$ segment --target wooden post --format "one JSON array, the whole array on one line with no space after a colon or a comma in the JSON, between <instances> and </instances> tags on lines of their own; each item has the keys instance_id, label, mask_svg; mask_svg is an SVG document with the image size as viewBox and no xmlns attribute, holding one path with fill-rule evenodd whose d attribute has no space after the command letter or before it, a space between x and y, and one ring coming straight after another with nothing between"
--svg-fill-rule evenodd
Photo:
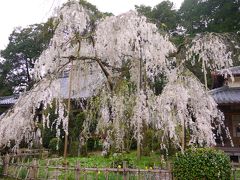
<instances>
[{"instance_id":1,"label":"wooden post","mask_svg":"<svg viewBox=\"0 0 240 180\"><path fill-rule=\"evenodd\" d=\"M19 177L19 175L22 169L24 161L23 162L23 157L21 160L20 168L18 170L16 178L17 180Z\"/></svg>"},{"instance_id":2,"label":"wooden post","mask_svg":"<svg viewBox=\"0 0 240 180\"><path fill-rule=\"evenodd\" d=\"M27 167L26 165L27 172L24 179L27 180L29 176L30 168L30 163L29 158L28 156L27 163Z\"/></svg>"},{"instance_id":3,"label":"wooden post","mask_svg":"<svg viewBox=\"0 0 240 180\"><path fill-rule=\"evenodd\" d=\"M124 179L125 180L127 180L127 174L126 170L127 166L127 162L125 161L123 161L123 167L124 173L123 171L124 175L123 173Z\"/></svg>"},{"instance_id":4,"label":"wooden post","mask_svg":"<svg viewBox=\"0 0 240 180\"><path fill-rule=\"evenodd\" d=\"M68 91L68 125L69 123L70 114L71 106L71 96L72 80L72 75L73 65L73 61L71 61L71 68L69 74L69 82L68 86L69 84ZM64 149L64 162L66 166L67 163L67 159L66 161L67 156L67 152L68 136L68 129L65 130L65 134Z\"/></svg>"},{"instance_id":5,"label":"wooden post","mask_svg":"<svg viewBox=\"0 0 240 180\"><path fill-rule=\"evenodd\" d=\"M109 174L108 169L106 169L105 176L105 180L108 180L109 178Z\"/></svg>"},{"instance_id":6,"label":"wooden post","mask_svg":"<svg viewBox=\"0 0 240 180\"><path fill-rule=\"evenodd\" d=\"M32 166L30 169L29 175L29 179L34 180L38 179L37 178L38 170L37 160L35 159L33 159Z\"/></svg>"},{"instance_id":7,"label":"wooden post","mask_svg":"<svg viewBox=\"0 0 240 180\"><path fill-rule=\"evenodd\" d=\"M48 159L45 170L45 179L47 180L48 178L48 174L49 164L50 160Z\"/></svg>"},{"instance_id":8,"label":"wooden post","mask_svg":"<svg viewBox=\"0 0 240 180\"><path fill-rule=\"evenodd\" d=\"M80 180L80 164L78 160L77 159L76 166L76 180Z\"/></svg>"},{"instance_id":9,"label":"wooden post","mask_svg":"<svg viewBox=\"0 0 240 180\"><path fill-rule=\"evenodd\" d=\"M141 157L141 142L138 138L137 140L137 161L140 161ZM139 129L139 127L137 128ZM139 131L140 131L141 130L139 130ZM138 136L139 136L139 135L138 134Z\"/></svg>"},{"instance_id":10,"label":"wooden post","mask_svg":"<svg viewBox=\"0 0 240 180\"><path fill-rule=\"evenodd\" d=\"M18 156L16 156L16 160L15 164L16 162L15 169L15 173L14 177L16 178L18 174L18 169L22 166L20 165L19 164L20 160L19 162L20 157Z\"/></svg>"},{"instance_id":11,"label":"wooden post","mask_svg":"<svg viewBox=\"0 0 240 180\"><path fill-rule=\"evenodd\" d=\"M136 179L140 180L141 178L140 169L138 167L138 178Z\"/></svg>"},{"instance_id":12,"label":"wooden post","mask_svg":"<svg viewBox=\"0 0 240 180\"><path fill-rule=\"evenodd\" d=\"M205 89L207 90L208 89L207 84L207 75L205 62L202 60L202 67L204 75L204 79Z\"/></svg>"},{"instance_id":13,"label":"wooden post","mask_svg":"<svg viewBox=\"0 0 240 180\"><path fill-rule=\"evenodd\" d=\"M10 159L10 157L7 153L3 158L3 175L6 176L7 176L8 172L8 170Z\"/></svg>"},{"instance_id":14,"label":"wooden post","mask_svg":"<svg viewBox=\"0 0 240 180\"><path fill-rule=\"evenodd\" d=\"M64 180L67 180L67 173L68 171L67 164L65 164L64 171Z\"/></svg>"},{"instance_id":15,"label":"wooden post","mask_svg":"<svg viewBox=\"0 0 240 180\"><path fill-rule=\"evenodd\" d=\"M100 171L99 171L97 167L96 174L96 175L95 179L98 180L98 175Z\"/></svg>"},{"instance_id":16,"label":"wooden post","mask_svg":"<svg viewBox=\"0 0 240 180\"><path fill-rule=\"evenodd\" d=\"M84 170L84 180L87 180L87 173L85 167Z\"/></svg>"},{"instance_id":17,"label":"wooden post","mask_svg":"<svg viewBox=\"0 0 240 180\"><path fill-rule=\"evenodd\" d=\"M186 146L186 130L185 126L186 122L185 124L185 119L184 118L183 123L182 127L183 125L182 130L182 150L184 153Z\"/></svg>"},{"instance_id":18,"label":"wooden post","mask_svg":"<svg viewBox=\"0 0 240 180\"><path fill-rule=\"evenodd\" d=\"M141 144L140 135L138 134L137 142L137 161L140 161L141 157ZM142 58L140 58L139 71L139 91L138 89L139 93L142 89ZM140 131L139 122L137 128L138 133L139 133L140 133Z\"/></svg>"}]
</instances>

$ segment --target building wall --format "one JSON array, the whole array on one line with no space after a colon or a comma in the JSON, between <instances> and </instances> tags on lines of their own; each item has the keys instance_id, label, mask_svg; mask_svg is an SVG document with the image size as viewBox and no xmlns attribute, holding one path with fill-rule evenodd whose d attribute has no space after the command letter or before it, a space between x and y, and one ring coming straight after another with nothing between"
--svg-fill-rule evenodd
<instances>
[{"instance_id":1,"label":"building wall","mask_svg":"<svg viewBox=\"0 0 240 180\"><path fill-rule=\"evenodd\" d=\"M240 77L235 77L233 82L230 77L229 79L228 77L228 86L231 87L240 87Z\"/></svg>"},{"instance_id":2,"label":"building wall","mask_svg":"<svg viewBox=\"0 0 240 180\"><path fill-rule=\"evenodd\" d=\"M232 140L234 147L240 147L240 104L236 104L234 105L228 105L220 106L221 111L224 112L225 118L225 123L226 127L228 127ZM224 135L224 140L225 146L231 146L230 139L229 141L226 137L226 135Z\"/></svg>"}]
</instances>

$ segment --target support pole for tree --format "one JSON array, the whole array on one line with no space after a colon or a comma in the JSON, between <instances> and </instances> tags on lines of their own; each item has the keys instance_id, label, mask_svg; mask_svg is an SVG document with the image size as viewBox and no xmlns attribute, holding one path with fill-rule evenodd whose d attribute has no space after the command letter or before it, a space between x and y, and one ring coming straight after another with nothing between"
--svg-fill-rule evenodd
<instances>
[{"instance_id":1,"label":"support pole for tree","mask_svg":"<svg viewBox=\"0 0 240 180\"><path fill-rule=\"evenodd\" d=\"M8 171L10 159L10 157L7 153L6 155L2 157L3 165L3 174L0 174L0 175L7 176L8 175Z\"/></svg>"},{"instance_id":2,"label":"support pole for tree","mask_svg":"<svg viewBox=\"0 0 240 180\"><path fill-rule=\"evenodd\" d=\"M70 118L71 102L71 93L72 89L71 91L72 87L72 75L73 65L73 61L71 61L71 68L69 73L69 77L68 92L68 115L67 119L68 119L67 125L67 129L65 130L65 134L64 149L64 161L66 165L67 163L67 159L66 161L67 156L67 152L68 136L68 126Z\"/></svg>"},{"instance_id":3,"label":"support pole for tree","mask_svg":"<svg viewBox=\"0 0 240 180\"><path fill-rule=\"evenodd\" d=\"M142 58L140 58L139 67L139 92L141 91L142 87ZM140 161L141 157L141 145L140 136L138 133L137 144L137 160ZM139 134L140 130L139 123L138 124L137 131Z\"/></svg>"},{"instance_id":4,"label":"support pole for tree","mask_svg":"<svg viewBox=\"0 0 240 180\"><path fill-rule=\"evenodd\" d=\"M185 125L186 123L184 118L182 128L182 150L184 153L186 146L186 130Z\"/></svg>"},{"instance_id":5,"label":"support pole for tree","mask_svg":"<svg viewBox=\"0 0 240 180\"><path fill-rule=\"evenodd\" d=\"M137 160L139 161L141 158L141 144L140 137L138 137L137 144ZM139 129L139 125L138 127L138 131L141 131ZM140 136L139 134L138 136Z\"/></svg>"},{"instance_id":6,"label":"support pole for tree","mask_svg":"<svg viewBox=\"0 0 240 180\"><path fill-rule=\"evenodd\" d=\"M206 68L204 60L202 60L202 67L204 75L204 80L205 88L207 91L208 86L207 88L207 75Z\"/></svg>"}]
</instances>

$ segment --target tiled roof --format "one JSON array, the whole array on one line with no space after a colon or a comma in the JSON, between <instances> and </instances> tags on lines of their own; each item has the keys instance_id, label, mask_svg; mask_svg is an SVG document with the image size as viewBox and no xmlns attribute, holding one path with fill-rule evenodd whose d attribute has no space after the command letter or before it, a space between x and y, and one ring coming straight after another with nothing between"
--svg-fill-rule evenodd
<instances>
[{"instance_id":1,"label":"tiled roof","mask_svg":"<svg viewBox=\"0 0 240 180\"><path fill-rule=\"evenodd\" d=\"M240 87L233 87L235 88L231 87L231 88L227 86L222 86L224 87L217 88L210 91L209 90L210 96L211 94L217 104L231 104L240 103Z\"/></svg>"},{"instance_id":2,"label":"tiled roof","mask_svg":"<svg viewBox=\"0 0 240 180\"><path fill-rule=\"evenodd\" d=\"M14 95L11 96L6 96L0 97L0 105L11 105L15 104L16 100L17 102L18 96Z\"/></svg>"},{"instance_id":3,"label":"tiled roof","mask_svg":"<svg viewBox=\"0 0 240 180\"><path fill-rule=\"evenodd\" d=\"M240 66L234 66L236 67L227 68L229 69L224 69L216 71L216 74L220 75L225 74L227 73L228 75L230 71L234 77L234 75L240 75Z\"/></svg>"}]
</instances>

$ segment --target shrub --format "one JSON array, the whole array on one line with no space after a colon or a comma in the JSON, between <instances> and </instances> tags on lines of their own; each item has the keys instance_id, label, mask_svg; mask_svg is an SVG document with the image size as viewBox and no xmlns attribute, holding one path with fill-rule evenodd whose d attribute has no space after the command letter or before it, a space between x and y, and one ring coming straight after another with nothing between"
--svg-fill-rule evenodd
<instances>
[{"instance_id":1,"label":"shrub","mask_svg":"<svg viewBox=\"0 0 240 180\"><path fill-rule=\"evenodd\" d=\"M63 147L62 148L63 144L61 140L62 139L59 139L55 137L56 138L52 138L49 143L49 148L53 154L61 152Z\"/></svg>"},{"instance_id":2,"label":"shrub","mask_svg":"<svg viewBox=\"0 0 240 180\"><path fill-rule=\"evenodd\" d=\"M28 171L26 168L24 168L20 170L19 177L22 179L26 179L26 178Z\"/></svg>"},{"instance_id":3,"label":"shrub","mask_svg":"<svg viewBox=\"0 0 240 180\"><path fill-rule=\"evenodd\" d=\"M153 149L153 142L157 142L155 141L153 141L154 134L153 130L149 129L147 129L144 133L143 140L142 144L143 142L142 151L142 155L147 156L149 156L151 152Z\"/></svg>"},{"instance_id":4,"label":"shrub","mask_svg":"<svg viewBox=\"0 0 240 180\"><path fill-rule=\"evenodd\" d=\"M69 150L69 155L75 157L73 156L78 156L79 142L78 141L74 141L70 143Z\"/></svg>"},{"instance_id":5,"label":"shrub","mask_svg":"<svg viewBox=\"0 0 240 180\"><path fill-rule=\"evenodd\" d=\"M121 167L122 169L123 165L124 160L125 161L128 168L132 168L133 166L133 160L130 158L123 155L125 154L119 153L115 153L110 157L111 163L113 168L117 168Z\"/></svg>"},{"instance_id":6,"label":"shrub","mask_svg":"<svg viewBox=\"0 0 240 180\"><path fill-rule=\"evenodd\" d=\"M231 166L229 157L225 154L222 151L210 148L198 148L196 149L188 149L184 154L178 153L176 155L174 159L173 160L173 172L176 179L186 180L189 179L196 179L194 180L203 179L213 180L220 179L229 179L231 174Z\"/></svg>"}]
</instances>

